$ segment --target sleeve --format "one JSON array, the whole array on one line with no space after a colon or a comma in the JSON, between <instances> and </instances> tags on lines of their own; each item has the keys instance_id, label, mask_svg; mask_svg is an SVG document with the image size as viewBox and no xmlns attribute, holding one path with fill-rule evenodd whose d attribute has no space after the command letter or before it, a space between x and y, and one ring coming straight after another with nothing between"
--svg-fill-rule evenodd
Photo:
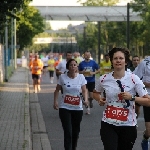
<instances>
[{"instance_id":1,"label":"sleeve","mask_svg":"<svg viewBox=\"0 0 150 150\"><path fill-rule=\"evenodd\" d=\"M142 81L143 80L139 80L141 79L136 75L134 75L135 85L135 90L138 94L141 98L142 97L147 94L148 94L147 90L146 90L145 86Z\"/></svg>"},{"instance_id":2,"label":"sleeve","mask_svg":"<svg viewBox=\"0 0 150 150\"><path fill-rule=\"evenodd\" d=\"M95 90L98 92L103 92L104 90L101 83L101 76L97 81L96 83L95 81Z\"/></svg>"},{"instance_id":3,"label":"sleeve","mask_svg":"<svg viewBox=\"0 0 150 150\"><path fill-rule=\"evenodd\" d=\"M136 75L141 79L143 76L144 75L145 63L143 60L135 69L135 70L132 72Z\"/></svg>"},{"instance_id":4,"label":"sleeve","mask_svg":"<svg viewBox=\"0 0 150 150\"><path fill-rule=\"evenodd\" d=\"M82 86L87 84L87 82L84 76L82 75L84 74L80 74L82 80L80 81L82 81L81 86Z\"/></svg>"},{"instance_id":5,"label":"sleeve","mask_svg":"<svg viewBox=\"0 0 150 150\"><path fill-rule=\"evenodd\" d=\"M61 76L60 74L57 84L62 86L63 82L63 73Z\"/></svg>"}]
</instances>

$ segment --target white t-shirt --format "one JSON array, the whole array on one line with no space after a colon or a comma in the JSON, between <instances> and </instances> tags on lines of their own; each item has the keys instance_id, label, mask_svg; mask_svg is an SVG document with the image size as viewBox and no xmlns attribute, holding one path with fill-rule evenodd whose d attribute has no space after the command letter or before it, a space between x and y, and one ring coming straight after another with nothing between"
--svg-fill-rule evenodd
<instances>
[{"instance_id":1,"label":"white t-shirt","mask_svg":"<svg viewBox=\"0 0 150 150\"><path fill-rule=\"evenodd\" d=\"M66 60L62 60L56 67L56 69L57 69L61 72L63 73L69 70L66 69L66 65L67 61Z\"/></svg>"},{"instance_id":2,"label":"white t-shirt","mask_svg":"<svg viewBox=\"0 0 150 150\"><path fill-rule=\"evenodd\" d=\"M124 99L121 98L119 94L120 94L121 90L119 86L118 87L117 79L114 79L113 75L112 77L113 72L106 74L100 77L98 82L96 83L95 90L99 92L103 92L105 89L106 97L106 108L104 112L103 111L103 116L102 121L118 126L135 126L137 123L135 109L135 102L133 101L127 101L131 104L130 105L129 107L126 107L126 103ZM125 76L118 80L122 81L121 82L124 89L124 91L128 92L132 95L136 95L136 91L140 97L142 97L147 94L147 90L146 90L145 86L138 76L136 76L136 75L126 71L125 74Z\"/></svg>"},{"instance_id":3,"label":"white t-shirt","mask_svg":"<svg viewBox=\"0 0 150 150\"><path fill-rule=\"evenodd\" d=\"M133 72L135 74L141 79L142 79L143 82L147 82L150 83L150 56L147 57L142 61L141 62L135 69ZM149 95L150 93L150 88L146 88L148 92Z\"/></svg>"},{"instance_id":4,"label":"white t-shirt","mask_svg":"<svg viewBox=\"0 0 150 150\"><path fill-rule=\"evenodd\" d=\"M86 81L84 76L82 74L78 74L76 75L78 76L73 79L68 77L67 74L61 74L58 81L58 84L62 86L63 92L62 97L60 103L60 108L65 108L71 110L83 110L82 103L82 99L81 101L80 95L81 87L86 84L87 84L87 81Z\"/></svg>"},{"instance_id":5,"label":"white t-shirt","mask_svg":"<svg viewBox=\"0 0 150 150\"><path fill-rule=\"evenodd\" d=\"M41 58L42 61L44 66L48 66L48 58L46 57Z\"/></svg>"}]
</instances>

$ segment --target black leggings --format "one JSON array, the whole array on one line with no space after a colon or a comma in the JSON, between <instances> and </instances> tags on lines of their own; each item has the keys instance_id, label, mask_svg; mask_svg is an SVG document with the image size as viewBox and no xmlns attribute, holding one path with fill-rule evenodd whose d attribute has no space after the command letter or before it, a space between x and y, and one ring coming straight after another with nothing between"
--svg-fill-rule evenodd
<instances>
[{"instance_id":1,"label":"black leggings","mask_svg":"<svg viewBox=\"0 0 150 150\"><path fill-rule=\"evenodd\" d=\"M62 125L64 132L64 146L65 150L75 150L76 146L77 148L77 143L79 136L80 129L80 125L82 118L83 114L83 110L69 110L62 108L60 108L59 111L59 116L62 123Z\"/></svg>"},{"instance_id":2,"label":"black leggings","mask_svg":"<svg viewBox=\"0 0 150 150\"><path fill-rule=\"evenodd\" d=\"M54 71L49 71L49 75L50 77L54 77Z\"/></svg>"},{"instance_id":3,"label":"black leggings","mask_svg":"<svg viewBox=\"0 0 150 150\"><path fill-rule=\"evenodd\" d=\"M144 118L145 122L150 122L150 107L143 106Z\"/></svg>"},{"instance_id":4,"label":"black leggings","mask_svg":"<svg viewBox=\"0 0 150 150\"><path fill-rule=\"evenodd\" d=\"M104 150L132 150L134 144L137 137L137 131L136 126L116 126L102 121L101 123L101 127L100 131L101 139L103 143L104 147Z\"/></svg>"}]
</instances>

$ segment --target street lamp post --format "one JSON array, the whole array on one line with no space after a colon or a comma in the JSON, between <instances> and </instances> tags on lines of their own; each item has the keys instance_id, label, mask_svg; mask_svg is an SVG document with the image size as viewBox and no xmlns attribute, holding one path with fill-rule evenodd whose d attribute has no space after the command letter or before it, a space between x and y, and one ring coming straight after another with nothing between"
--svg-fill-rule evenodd
<instances>
[{"instance_id":1,"label":"street lamp post","mask_svg":"<svg viewBox=\"0 0 150 150\"><path fill-rule=\"evenodd\" d=\"M13 36L14 38L14 27L13 20L14 20L12 16L11 21L11 61L13 68L14 66L14 45L13 40L14 42Z\"/></svg>"},{"instance_id":2,"label":"street lamp post","mask_svg":"<svg viewBox=\"0 0 150 150\"><path fill-rule=\"evenodd\" d=\"M14 19L14 69L18 68L17 67L17 51L16 47L17 47L16 34L16 19Z\"/></svg>"},{"instance_id":3,"label":"street lamp post","mask_svg":"<svg viewBox=\"0 0 150 150\"><path fill-rule=\"evenodd\" d=\"M86 47L87 49L86 44L86 27L84 25L84 30L83 34L84 40L84 51L86 51Z\"/></svg>"},{"instance_id":4,"label":"street lamp post","mask_svg":"<svg viewBox=\"0 0 150 150\"><path fill-rule=\"evenodd\" d=\"M8 25L6 20L5 29L5 81L8 82L8 69L7 71L8 67Z\"/></svg>"},{"instance_id":5,"label":"street lamp post","mask_svg":"<svg viewBox=\"0 0 150 150\"><path fill-rule=\"evenodd\" d=\"M100 61L101 58L101 54L100 43L100 39L101 25L99 21L98 24L98 64L100 64L101 59Z\"/></svg>"},{"instance_id":6,"label":"street lamp post","mask_svg":"<svg viewBox=\"0 0 150 150\"><path fill-rule=\"evenodd\" d=\"M126 32L127 36L127 40L126 38L127 46L128 50L130 47L130 12L129 11L130 7L130 3L127 3L127 30L126 28L127 32L126 30L127 34Z\"/></svg>"}]
</instances>

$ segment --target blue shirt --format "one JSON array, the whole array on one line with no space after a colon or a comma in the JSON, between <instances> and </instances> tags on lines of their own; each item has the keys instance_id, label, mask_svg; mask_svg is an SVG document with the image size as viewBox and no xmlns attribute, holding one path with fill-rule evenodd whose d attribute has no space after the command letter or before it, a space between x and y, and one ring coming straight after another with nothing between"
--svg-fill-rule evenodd
<instances>
[{"instance_id":1,"label":"blue shirt","mask_svg":"<svg viewBox=\"0 0 150 150\"><path fill-rule=\"evenodd\" d=\"M98 64L93 60L91 60L87 62L86 61L82 61L79 65L79 71L81 71L86 70L84 71L88 73L84 74L85 78L87 81L88 82L95 82L95 74L93 75L87 74L90 72L96 72L94 71L99 69L99 68Z\"/></svg>"}]
</instances>

